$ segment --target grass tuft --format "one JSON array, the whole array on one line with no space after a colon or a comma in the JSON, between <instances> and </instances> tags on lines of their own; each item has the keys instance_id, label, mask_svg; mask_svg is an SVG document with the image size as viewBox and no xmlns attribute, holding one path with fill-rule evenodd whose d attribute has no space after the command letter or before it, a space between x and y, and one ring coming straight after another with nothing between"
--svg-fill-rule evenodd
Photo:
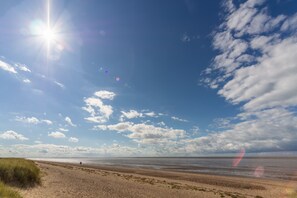
<instances>
[{"instance_id":1,"label":"grass tuft","mask_svg":"<svg viewBox=\"0 0 297 198\"><path fill-rule=\"evenodd\" d=\"M21 198L20 194L17 192L13 190L12 189L1 182L0 183L0 197L3 198Z\"/></svg>"},{"instance_id":2,"label":"grass tuft","mask_svg":"<svg viewBox=\"0 0 297 198\"><path fill-rule=\"evenodd\" d=\"M0 179L3 183L8 184L24 187L32 186L36 184L40 184L40 171L33 161L23 159L13 158L6 158L4 159L0 159Z\"/></svg>"}]
</instances>

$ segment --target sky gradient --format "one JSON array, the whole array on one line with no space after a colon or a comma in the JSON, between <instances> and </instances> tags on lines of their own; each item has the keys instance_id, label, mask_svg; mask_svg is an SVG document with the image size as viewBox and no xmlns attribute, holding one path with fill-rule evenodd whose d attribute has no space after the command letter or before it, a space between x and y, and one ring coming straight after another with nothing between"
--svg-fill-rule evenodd
<instances>
[{"instance_id":1,"label":"sky gradient","mask_svg":"<svg viewBox=\"0 0 297 198\"><path fill-rule=\"evenodd\" d=\"M0 107L0 156L46 157L64 156L194 156L236 153L243 150L247 153L280 152L295 152L297 148L297 10L297 2L292 0L205 1L183 0L146 1L132 0L125 1L111 0L90 1L46 0L0 1L0 88L1 92Z\"/></svg>"}]
</instances>

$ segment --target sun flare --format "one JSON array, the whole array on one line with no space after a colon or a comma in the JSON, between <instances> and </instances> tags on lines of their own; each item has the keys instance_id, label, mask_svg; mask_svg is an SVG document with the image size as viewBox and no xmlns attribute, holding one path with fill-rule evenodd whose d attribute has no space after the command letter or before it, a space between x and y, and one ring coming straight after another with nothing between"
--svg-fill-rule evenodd
<instances>
[{"instance_id":1,"label":"sun flare","mask_svg":"<svg viewBox=\"0 0 297 198\"><path fill-rule=\"evenodd\" d=\"M47 43L51 43L55 41L56 39L56 35L54 31L52 29L49 28L45 29L42 33L42 37Z\"/></svg>"}]
</instances>

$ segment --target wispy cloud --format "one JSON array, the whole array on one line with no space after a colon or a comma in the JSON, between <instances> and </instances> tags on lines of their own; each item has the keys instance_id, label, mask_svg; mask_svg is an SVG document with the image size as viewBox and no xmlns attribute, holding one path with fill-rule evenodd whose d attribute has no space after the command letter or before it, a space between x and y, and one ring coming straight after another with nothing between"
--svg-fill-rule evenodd
<instances>
[{"instance_id":1,"label":"wispy cloud","mask_svg":"<svg viewBox=\"0 0 297 198\"><path fill-rule=\"evenodd\" d=\"M59 128L59 132L60 131L66 132L70 130L69 129L61 128Z\"/></svg>"},{"instance_id":2,"label":"wispy cloud","mask_svg":"<svg viewBox=\"0 0 297 198\"><path fill-rule=\"evenodd\" d=\"M0 62L0 67L1 69L6 71L12 73L16 74L17 72L13 66L7 63L2 61L1 59Z\"/></svg>"},{"instance_id":3,"label":"wispy cloud","mask_svg":"<svg viewBox=\"0 0 297 198\"><path fill-rule=\"evenodd\" d=\"M76 124L73 123L70 117L66 116L68 117L65 117L65 120L67 124L73 127L76 127Z\"/></svg>"},{"instance_id":4,"label":"wispy cloud","mask_svg":"<svg viewBox=\"0 0 297 198\"><path fill-rule=\"evenodd\" d=\"M26 83L31 83L31 80L27 79L24 79L23 82Z\"/></svg>"},{"instance_id":5,"label":"wispy cloud","mask_svg":"<svg viewBox=\"0 0 297 198\"><path fill-rule=\"evenodd\" d=\"M74 137L70 137L68 140L69 142L76 143L80 140L79 139Z\"/></svg>"},{"instance_id":6,"label":"wispy cloud","mask_svg":"<svg viewBox=\"0 0 297 198\"><path fill-rule=\"evenodd\" d=\"M125 111L121 111L122 116L121 114L119 121L120 120L122 122L128 119L140 118L149 117L153 117L155 118L159 116L155 113L156 112L145 110L139 111L135 110L131 109L133 110Z\"/></svg>"},{"instance_id":7,"label":"wispy cloud","mask_svg":"<svg viewBox=\"0 0 297 198\"><path fill-rule=\"evenodd\" d=\"M11 130L7 130L9 131L6 131L2 133L0 133L0 137L1 139L10 140L18 140L22 141L27 140L29 139L24 136L23 135Z\"/></svg>"},{"instance_id":8,"label":"wispy cloud","mask_svg":"<svg viewBox=\"0 0 297 198\"><path fill-rule=\"evenodd\" d=\"M29 124L40 124L44 123L48 125L52 125L54 123L50 120L46 119L39 119L35 117L24 117L18 116L14 119L17 121Z\"/></svg>"},{"instance_id":9,"label":"wispy cloud","mask_svg":"<svg viewBox=\"0 0 297 198\"><path fill-rule=\"evenodd\" d=\"M280 15L273 17L269 15L268 9L265 5L265 0L257 1L253 0L249 0L237 6L231 1L224 2L225 14L223 22L214 33L213 42L213 47L220 53L215 57L211 66L205 70L206 77L203 81L214 89L218 89L218 94L233 104L237 104L242 105L242 112L233 119L234 123L228 123L224 127L222 131L206 136L187 141L187 149L190 151L201 152L234 151L243 147L251 151L268 150L266 151L291 149L296 142L296 136L293 131L297 130L293 124L297 119L293 112L290 108L297 106L297 86L295 82L297 78L297 19L297 14L290 16Z\"/></svg>"},{"instance_id":10,"label":"wispy cloud","mask_svg":"<svg viewBox=\"0 0 297 198\"><path fill-rule=\"evenodd\" d=\"M28 67L27 65L19 63L16 63L13 65L17 66L15 67L22 71L31 73L31 71Z\"/></svg>"},{"instance_id":11,"label":"wispy cloud","mask_svg":"<svg viewBox=\"0 0 297 198\"><path fill-rule=\"evenodd\" d=\"M182 122L190 122L188 120L179 118L174 116L172 116L171 119Z\"/></svg>"},{"instance_id":12,"label":"wispy cloud","mask_svg":"<svg viewBox=\"0 0 297 198\"><path fill-rule=\"evenodd\" d=\"M61 88L64 89L65 87L65 85L59 82L54 80L53 83L54 81L54 85L55 84Z\"/></svg>"},{"instance_id":13,"label":"wispy cloud","mask_svg":"<svg viewBox=\"0 0 297 198\"><path fill-rule=\"evenodd\" d=\"M190 42L191 40L190 36L186 33L184 33L181 38L181 41L184 42Z\"/></svg>"}]
</instances>

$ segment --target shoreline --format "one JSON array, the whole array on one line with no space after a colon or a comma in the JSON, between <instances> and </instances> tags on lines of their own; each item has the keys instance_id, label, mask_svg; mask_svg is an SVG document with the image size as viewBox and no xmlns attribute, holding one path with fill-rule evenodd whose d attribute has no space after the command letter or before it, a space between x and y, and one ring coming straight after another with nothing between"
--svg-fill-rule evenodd
<instances>
[{"instance_id":1,"label":"shoreline","mask_svg":"<svg viewBox=\"0 0 297 198\"><path fill-rule=\"evenodd\" d=\"M276 180L223 176L168 171L164 170L155 170L136 168L129 168L104 166L96 167L88 165L84 165L65 163L35 161L42 172L42 185L29 189L24 189L20 191L24 198L29 197L85 197L153 197L212 197L231 197L246 198L251 197L255 198L268 197L286 197L287 190L297 186L297 182L293 181L280 181ZM291 189L290 193L296 193L296 189Z\"/></svg>"},{"instance_id":2,"label":"shoreline","mask_svg":"<svg viewBox=\"0 0 297 198\"><path fill-rule=\"evenodd\" d=\"M226 174L221 174L219 173L217 174L213 172L208 172L190 171L189 167L188 166L183 169L183 167L173 168L165 167L167 168L153 168L153 166L136 166L122 165L122 166L111 164L96 164L84 163L81 165L77 163L71 162L65 162L49 161L37 160L33 160L33 161L42 163L57 164L64 165L68 165L80 167L85 167L106 170L113 171L117 171L125 173L140 173L143 171L148 172L152 171L156 172L160 171L161 172L165 172L178 173L194 175L201 176L215 176L219 177L240 178L256 180L278 181L282 182L291 181L297 181L297 174L291 176L285 177L266 177L268 176L257 177L249 175ZM232 170L232 168L217 168L213 167L213 168L200 167L198 168L205 169L209 169ZM250 169L246 170L250 172ZM194 167L192 168L196 168L198 167Z\"/></svg>"},{"instance_id":3,"label":"shoreline","mask_svg":"<svg viewBox=\"0 0 297 198\"><path fill-rule=\"evenodd\" d=\"M80 164L78 163L82 161L84 165L103 167L118 167L147 169L172 171L177 172L225 176L239 177L256 178L265 178L275 180L293 180L297 181L297 168L292 164L296 164L297 158L292 157L288 158L287 157L281 158L263 158L258 158L256 161L255 158L247 157L242 160L240 166L232 167L233 158L220 157L220 158L204 157L205 161L201 158L193 157L184 157L185 161L180 158L172 157L165 157L172 160L167 160L162 157L159 159L155 157L126 157L120 158L116 157L104 158L86 158L78 157L76 158L28 158L35 161L48 161L60 163Z\"/></svg>"}]
</instances>

